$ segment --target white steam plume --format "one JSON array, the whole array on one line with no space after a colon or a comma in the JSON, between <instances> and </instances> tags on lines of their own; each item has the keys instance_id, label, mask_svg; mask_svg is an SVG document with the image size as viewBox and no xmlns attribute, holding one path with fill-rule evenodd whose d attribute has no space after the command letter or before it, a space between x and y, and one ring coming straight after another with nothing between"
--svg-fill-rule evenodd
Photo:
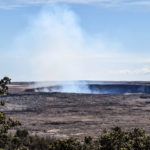
<instances>
[{"instance_id":1,"label":"white steam plume","mask_svg":"<svg viewBox=\"0 0 150 150\"><path fill-rule=\"evenodd\" d=\"M17 80L32 80L36 81L69 80L101 80L103 75L105 77L105 71L104 62L111 59L112 56L113 58L115 53L113 49L117 47L105 42L101 39L97 37L93 37L89 35L81 28L79 19L74 12L69 9L65 7L58 7L53 5L53 6L40 12L37 16L31 17L29 25L26 29L21 35L17 37L14 47L15 49L11 57L16 59L12 62L13 64L15 60L14 72L18 67L17 73L18 75Z\"/></svg>"}]
</instances>

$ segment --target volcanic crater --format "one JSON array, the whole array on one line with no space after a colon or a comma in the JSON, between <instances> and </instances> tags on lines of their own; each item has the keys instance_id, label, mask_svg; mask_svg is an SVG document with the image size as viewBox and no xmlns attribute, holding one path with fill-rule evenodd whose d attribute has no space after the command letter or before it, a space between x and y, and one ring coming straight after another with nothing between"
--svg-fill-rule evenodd
<instances>
[{"instance_id":1,"label":"volcanic crater","mask_svg":"<svg viewBox=\"0 0 150 150\"><path fill-rule=\"evenodd\" d=\"M123 128L128 130L136 127L143 128L150 134L150 82L111 82L99 83L101 82L94 83L90 82L87 84L86 82L86 89L83 85L83 83L77 84L78 86L77 91L71 91L72 84L67 84L67 88L63 85L59 84L45 86L41 84L38 85L34 83L20 82L14 82L9 85L9 94L0 97L0 99L6 100L6 106L0 108L8 115L13 118L18 120L22 123L22 127L30 131L30 133L35 134L42 136L49 136L57 138L62 138L73 137L81 139L85 136L89 136L98 137L103 129L109 129L115 126L119 126ZM69 91L64 91L64 89L70 89ZM42 89L47 89L46 91Z\"/></svg>"}]
</instances>

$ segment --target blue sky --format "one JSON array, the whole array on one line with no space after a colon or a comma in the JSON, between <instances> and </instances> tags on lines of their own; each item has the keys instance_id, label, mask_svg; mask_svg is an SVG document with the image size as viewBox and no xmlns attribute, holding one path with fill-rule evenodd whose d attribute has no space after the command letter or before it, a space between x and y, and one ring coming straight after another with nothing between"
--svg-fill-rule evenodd
<instances>
[{"instance_id":1,"label":"blue sky","mask_svg":"<svg viewBox=\"0 0 150 150\"><path fill-rule=\"evenodd\" d=\"M26 0L0 0L0 66L1 70L0 75L2 77L6 75L10 77L15 81L36 81L59 80L140 80L149 80L150 76L150 0L134 0L130 1L126 0L64 0L31 0L30 2Z\"/></svg>"}]
</instances>

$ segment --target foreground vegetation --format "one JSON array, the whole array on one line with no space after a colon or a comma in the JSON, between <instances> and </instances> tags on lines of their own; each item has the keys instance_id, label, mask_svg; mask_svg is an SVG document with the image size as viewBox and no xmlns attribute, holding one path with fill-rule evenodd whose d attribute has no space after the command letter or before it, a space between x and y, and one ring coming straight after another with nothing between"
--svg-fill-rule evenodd
<instances>
[{"instance_id":1,"label":"foreground vegetation","mask_svg":"<svg viewBox=\"0 0 150 150\"><path fill-rule=\"evenodd\" d=\"M0 150L150 150L150 136L146 135L143 129L134 129L133 131L129 132L124 131L119 128L120 127L116 127L109 131L105 131L100 137L95 140L94 140L90 137L85 137L84 141L80 142L76 139L71 138L67 139L59 139L43 138L29 135L27 131L25 130L17 130L16 134L14 136L6 134L2 137L0 137L0 145L1 149Z\"/></svg>"},{"instance_id":2,"label":"foreground vegetation","mask_svg":"<svg viewBox=\"0 0 150 150\"><path fill-rule=\"evenodd\" d=\"M146 134L144 130L138 128L131 131L125 131L123 130L119 127L112 128L111 130L104 130L102 134L96 139L91 138L93 137L85 137L83 141L79 141L78 139L68 138L70 139L56 139L48 137L46 138L35 136L30 135L27 130L23 130L20 126L18 129L15 134L11 135L10 133L9 135L9 130L21 125L20 122L7 117L4 112L0 112L0 150L150 150L150 136ZM9 84L11 80L7 77L4 77L0 82L0 93L1 95L6 94L8 94L8 89L7 84ZM5 101L0 101L1 108L5 105Z\"/></svg>"}]
</instances>

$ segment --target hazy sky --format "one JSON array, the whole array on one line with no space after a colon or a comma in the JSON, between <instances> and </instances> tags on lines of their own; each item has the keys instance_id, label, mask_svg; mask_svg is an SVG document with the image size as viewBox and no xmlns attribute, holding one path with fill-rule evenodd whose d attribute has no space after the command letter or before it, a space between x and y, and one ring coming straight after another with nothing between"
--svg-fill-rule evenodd
<instances>
[{"instance_id":1,"label":"hazy sky","mask_svg":"<svg viewBox=\"0 0 150 150\"><path fill-rule=\"evenodd\" d=\"M30 81L65 80L150 80L150 0L69 0L0 0L0 77L8 76L14 80L12 81Z\"/></svg>"}]
</instances>

